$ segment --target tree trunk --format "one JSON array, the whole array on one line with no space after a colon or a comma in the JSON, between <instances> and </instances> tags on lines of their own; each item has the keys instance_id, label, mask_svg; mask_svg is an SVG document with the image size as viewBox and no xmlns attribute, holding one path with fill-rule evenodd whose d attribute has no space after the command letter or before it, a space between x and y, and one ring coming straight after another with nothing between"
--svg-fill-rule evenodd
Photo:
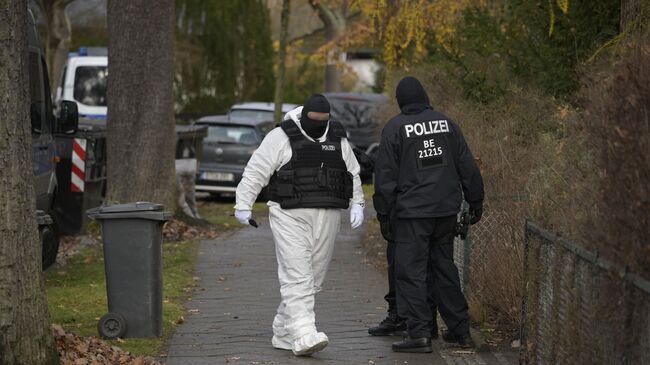
<instances>
[{"instance_id":1,"label":"tree trunk","mask_svg":"<svg viewBox=\"0 0 650 365\"><path fill-rule=\"evenodd\" d=\"M332 9L322 4L322 1L314 0L308 1L312 7L317 13L319 17L324 24L325 28L326 40L333 45L327 56L327 61L325 71L325 92L336 92L341 90L340 77L340 71L338 65L341 55L341 50L338 44L340 38L344 33L346 28L347 12L347 0L343 0L342 3L338 9Z\"/></svg>"},{"instance_id":2,"label":"tree trunk","mask_svg":"<svg viewBox=\"0 0 650 365\"><path fill-rule=\"evenodd\" d=\"M288 38L288 32L290 9L290 0L283 0L281 14L281 24L279 44L277 77L276 79L274 103L275 107L274 114L274 122L280 122L282 115L283 94L285 71L286 45Z\"/></svg>"},{"instance_id":3,"label":"tree trunk","mask_svg":"<svg viewBox=\"0 0 650 365\"><path fill-rule=\"evenodd\" d=\"M107 136L108 202L121 203L139 201L150 201L164 204L167 210L173 211L175 207L175 187L174 158L175 140L173 106L173 28L174 0L158 0L154 7L148 0L108 0L108 24L110 73L107 90L108 111Z\"/></svg>"},{"instance_id":4,"label":"tree trunk","mask_svg":"<svg viewBox=\"0 0 650 365\"><path fill-rule=\"evenodd\" d=\"M65 9L73 0L45 0L43 2L48 21L48 40L46 44L46 52L48 60L50 83L51 90L54 92L59 84L63 68L67 59L71 43L71 25Z\"/></svg>"},{"instance_id":5,"label":"tree trunk","mask_svg":"<svg viewBox=\"0 0 650 365\"><path fill-rule=\"evenodd\" d=\"M337 92L341 90L340 77L340 71L338 67L337 56L339 51L337 46L337 48L329 52L327 56L327 62L325 70L325 92Z\"/></svg>"},{"instance_id":6,"label":"tree trunk","mask_svg":"<svg viewBox=\"0 0 650 365\"><path fill-rule=\"evenodd\" d=\"M49 325L49 319L41 268L41 246L37 229L33 180L31 140L29 114L27 20L27 1L0 0L0 63L2 70L0 74L0 142L0 364L58 364L58 357Z\"/></svg>"}]
</instances>

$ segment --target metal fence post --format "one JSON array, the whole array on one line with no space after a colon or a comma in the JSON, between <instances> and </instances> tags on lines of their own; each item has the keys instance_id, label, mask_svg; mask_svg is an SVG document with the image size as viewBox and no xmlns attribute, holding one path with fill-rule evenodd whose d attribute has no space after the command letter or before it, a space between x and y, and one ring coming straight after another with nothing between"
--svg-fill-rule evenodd
<instances>
[{"instance_id":1,"label":"metal fence post","mask_svg":"<svg viewBox=\"0 0 650 365\"><path fill-rule=\"evenodd\" d=\"M471 253L471 231L469 228L467 235L463 243L463 279L462 277L463 283L463 287L466 291L469 285L470 275ZM464 200L462 206L462 211L465 211L469 209L469 204Z\"/></svg>"},{"instance_id":2,"label":"metal fence post","mask_svg":"<svg viewBox=\"0 0 650 365\"><path fill-rule=\"evenodd\" d=\"M528 284L528 271L529 239L528 220L525 221L524 228L524 243L523 282L523 293L521 309L520 335L519 362L520 365L528 365L527 343L526 322L527 318Z\"/></svg>"}]
</instances>

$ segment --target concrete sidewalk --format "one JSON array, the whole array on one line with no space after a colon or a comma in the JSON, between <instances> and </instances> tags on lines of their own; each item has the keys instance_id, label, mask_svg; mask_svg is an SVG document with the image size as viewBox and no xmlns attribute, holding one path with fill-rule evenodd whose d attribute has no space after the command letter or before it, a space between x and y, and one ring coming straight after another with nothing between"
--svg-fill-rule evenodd
<instances>
[{"instance_id":1,"label":"concrete sidewalk","mask_svg":"<svg viewBox=\"0 0 650 365\"><path fill-rule=\"evenodd\" d=\"M362 231L351 231L347 221L348 215L343 213L344 220L323 292L318 295L316 302L317 327L330 337L330 346L311 357L295 357L291 352L273 349L270 342L272 335L271 324L280 299L275 253L268 221L262 220L260 229L245 228L214 241L202 241L195 274L200 278L199 287L188 304L185 323L178 327L170 342L167 363L180 365L207 364L460 364L477 364L500 365L517 363L517 353L498 353L462 354L448 348L440 341L434 341L434 352L430 354L404 354L391 352L391 343L399 339L395 337L372 337L367 334L367 329L385 317L385 303L383 299L387 284L384 276L368 264L361 246Z\"/></svg>"}]
</instances>

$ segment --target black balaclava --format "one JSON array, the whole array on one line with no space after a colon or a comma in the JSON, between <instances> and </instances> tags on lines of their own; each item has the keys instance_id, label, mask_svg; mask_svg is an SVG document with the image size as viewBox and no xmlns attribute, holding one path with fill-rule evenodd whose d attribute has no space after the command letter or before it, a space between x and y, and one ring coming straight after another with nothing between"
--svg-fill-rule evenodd
<instances>
[{"instance_id":1,"label":"black balaclava","mask_svg":"<svg viewBox=\"0 0 650 365\"><path fill-rule=\"evenodd\" d=\"M398 84L396 90L396 98L399 106L403 114L417 114L427 109L431 109L429 99L427 94L420 82L415 78L411 76L405 76Z\"/></svg>"},{"instance_id":2,"label":"black balaclava","mask_svg":"<svg viewBox=\"0 0 650 365\"><path fill-rule=\"evenodd\" d=\"M327 99L322 94L314 94L308 98L303 107L300 122L302 128L308 136L314 139L317 139L323 136L328 125L328 121L310 119L307 114L311 112L330 113L330 105Z\"/></svg>"}]
</instances>

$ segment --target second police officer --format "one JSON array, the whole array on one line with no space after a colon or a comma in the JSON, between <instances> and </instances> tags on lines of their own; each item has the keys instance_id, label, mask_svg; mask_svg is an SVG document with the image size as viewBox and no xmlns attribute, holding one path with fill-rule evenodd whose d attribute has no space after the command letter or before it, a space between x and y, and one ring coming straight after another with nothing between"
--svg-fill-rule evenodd
<instances>
[{"instance_id":1,"label":"second police officer","mask_svg":"<svg viewBox=\"0 0 650 365\"><path fill-rule=\"evenodd\" d=\"M399 352L432 352L431 337L438 337L432 304L436 304L448 330L441 335L445 341L465 347L474 346L469 331L468 305L461 289L458 271L453 260L453 244L457 216L464 198L470 205L470 223L474 224L481 219L484 194L482 177L458 125L440 112L432 110L425 90L417 79L409 76L400 81L396 90L396 96L401 112L387 123L382 132L381 142L375 165L375 186L374 205L383 231L389 231L395 242L394 260L397 307L399 316L406 319L408 336L392 345L393 350ZM436 298L437 303L430 303L429 296Z\"/></svg>"}]
</instances>

